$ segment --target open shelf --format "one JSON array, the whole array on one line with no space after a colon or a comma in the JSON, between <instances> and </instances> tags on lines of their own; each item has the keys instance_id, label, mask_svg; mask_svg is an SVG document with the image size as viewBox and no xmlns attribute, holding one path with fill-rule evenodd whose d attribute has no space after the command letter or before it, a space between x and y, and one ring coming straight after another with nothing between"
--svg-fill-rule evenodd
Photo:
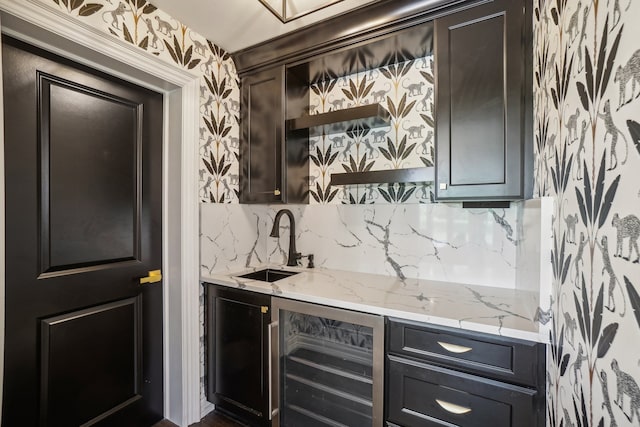
<instances>
[{"instance_id":1,"label":"open shelf","mask_svg":"<svg viewBox=\"0 0 640 427\"><path fill-rule=\"evenodd\" d=\"M326 135L346 132L353 129L362 128L374 128L388 126L390 121L390 114L380 103L360 106L314 115L308 115L293 119L287 120L287 128L291 131L305 129L309 129L309 135L314 136Z\"/></svg>"},{"instance_id":2,"label":"open shelf","mask_svg":"<svg viewBox=\"0 0 640 427\"><path fill-rule=\"evenodd\" d=\"M382 183L405 183L428 182L434 181L434 167L419 167L417 168L412 168L372 171L365 172L335 173L331 173L331 185L350 185L359 184Z\"/></svg>"}]
</instances>

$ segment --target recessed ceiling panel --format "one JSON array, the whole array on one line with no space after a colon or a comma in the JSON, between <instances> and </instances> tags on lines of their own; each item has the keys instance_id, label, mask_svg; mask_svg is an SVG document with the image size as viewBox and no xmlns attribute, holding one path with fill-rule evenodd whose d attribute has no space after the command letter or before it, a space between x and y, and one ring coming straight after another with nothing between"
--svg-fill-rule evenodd
<instances>
[{"instance_id":1,"label":"recessed ceiling panel","mask_svg":"<svg viewBox=\"0 0 640 427\"><path fill-rule=\"evenodd\" d=\"M304 12L317 7L321 2L323 6L329 3L334 4L285 23L280 20L259 0L236 0L232 1L210 0L192 0L186 1L164 0L152 0L153 4L196 32L229 52L234 52L314 23L381 0L306 0L286 0L290 10L289 15L299 15ZM282 9L282 0L263 0L277 10Z\"/></svg>"}]
</instances>

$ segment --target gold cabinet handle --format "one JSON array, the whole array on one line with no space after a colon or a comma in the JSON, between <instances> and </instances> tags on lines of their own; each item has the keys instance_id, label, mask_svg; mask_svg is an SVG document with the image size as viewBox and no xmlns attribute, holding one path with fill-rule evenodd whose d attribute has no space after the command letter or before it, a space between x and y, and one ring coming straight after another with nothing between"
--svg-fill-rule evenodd
<instances>
[{"instance_id":1,"label":"gold cabinet handle","mask_svg":"<svg viewBox=\"0 0 640 427\"><path fill-rule=\"evenodd\" d=\"M472 350L472 348L470 347L466 347L448 343L438 341L438 343L441 347L450 352L453 353L459 354L468 352Z\"/></svg>"},{"instance_id":2,"label":"gold cabinet handle","mask_svg":"<svg viewBox=\"0 0 640 427\"><path fill-rule=\"evenodd\" d=\"M470 408L461 406L454 404L438 399L436 399L436 403L446 411L454 414L459 415L470 413L473 410Z\"/></svg>"},{"instance_id":3,"label":"gold cabinet handle","mask_svg":"<svg viewBox=\"0 0 640 427\"><path fill-rule=\"evenodd\" d=\"M140 284L153 283L154 283L158 282L162 280L162 277L161 270L152 270L154 271L149 271L148 276L140 278L139 280Z\"/></svg>"},{"instance_id":4,"label":"gold cabinet handle","mask_svg":"<svg viewBox=\"0 0 640 427\"><path fill-rule=\"evenodd\" d=\"M281 193L280 189L275 189L273 192L274 195L277 196L281 195Z\"/></svg>"},{"instance_id":5,"label":"gold cabinet handle","mask_svg":"<svg viewBox=\"0 0 640 427\"><path fill-rule=\"evenodd\" d=\"M261 306L261 313L264 314L268 313L269 307L267 306Z\"/></svg>"}]
</instances>

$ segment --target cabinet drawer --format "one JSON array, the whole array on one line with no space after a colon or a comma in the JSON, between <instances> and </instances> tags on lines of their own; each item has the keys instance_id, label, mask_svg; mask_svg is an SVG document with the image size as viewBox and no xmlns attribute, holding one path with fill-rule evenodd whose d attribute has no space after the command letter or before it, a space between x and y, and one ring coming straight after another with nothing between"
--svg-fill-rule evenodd
<instances>
[{"instance_id":1,"label":"cabinet drawer","mask_svg":"<svg viewBox=\"0 0 640 427\"><path fill-rule=\"evenodd\" d=\"M535 390L507 384L419 362L388 356L387 367L387 394L388 422L408 427L456 426L471 427L537 427L540 415L536 412L538 396Z\"/></svg>"},{"instance_id":2,"label":"cabinet drawer","mask_svg":"<svg viewBox=\"0 0 640 427\"><path fill-rule=\"evenodd\" d=\"M440 365L518 384L537 387L544 381L544 345L532 342L449 328L427 326L423 324L405 321L390 320L387 329L388 352L430 362Z\"/></svg>"}]
</instances>

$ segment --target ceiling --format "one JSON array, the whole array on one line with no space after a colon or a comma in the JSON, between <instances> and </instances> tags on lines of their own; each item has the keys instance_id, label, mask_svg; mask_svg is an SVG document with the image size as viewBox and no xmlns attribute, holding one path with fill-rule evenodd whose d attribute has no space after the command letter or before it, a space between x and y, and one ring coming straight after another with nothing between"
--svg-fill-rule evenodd
<instances>
[{"instance_id":1,"label":"ceiling","mask_svg":"<svg viewBox=\"0 0 640 427\"><path fill-rule=\"evenodd\" d=\"M322 20L379 0L345 0L310 14L284 24L257 0L150 0L154 5L166 12L209 40L231 53Z\"/></svg>"}]
</instances>

